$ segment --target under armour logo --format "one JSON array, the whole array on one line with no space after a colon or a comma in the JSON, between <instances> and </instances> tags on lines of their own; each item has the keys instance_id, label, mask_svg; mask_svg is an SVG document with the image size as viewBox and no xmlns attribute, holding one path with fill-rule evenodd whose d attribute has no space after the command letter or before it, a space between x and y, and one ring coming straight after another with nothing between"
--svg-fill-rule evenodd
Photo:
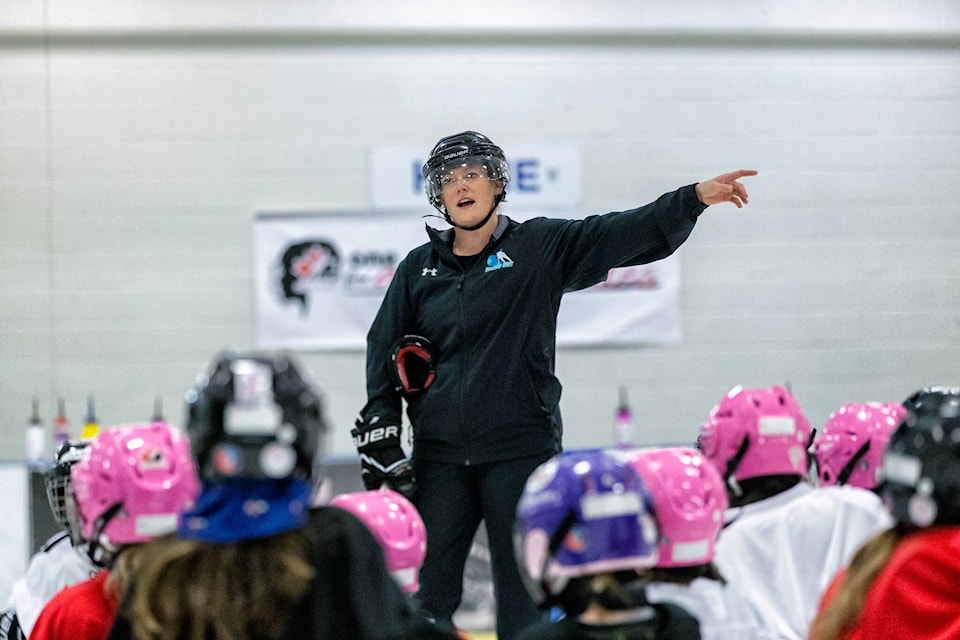
<instances>
[{"instance_id":1,"label":"under armour logo","mask_svg":"<svg viewBox=\"0 0 960 640\"><path fill-rule=\"evenodd\" d=\"M428 275L435 277L437 276L437 269L435 268L428 268L424 267L421 273L421 276L424 277Z\"/></svg>"}]
</instances>

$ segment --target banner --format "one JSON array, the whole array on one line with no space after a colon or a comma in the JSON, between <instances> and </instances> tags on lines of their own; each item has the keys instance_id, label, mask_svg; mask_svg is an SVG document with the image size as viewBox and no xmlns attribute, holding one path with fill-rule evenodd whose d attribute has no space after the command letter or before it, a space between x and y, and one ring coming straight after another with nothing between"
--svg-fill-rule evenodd
<instances>
[{"instance_id":1,"label":"banner","mask_svg":"<svg viewBox=\"0 0 960 640\"><path fill-rule=\"evenodd\" d=\"M510 170L509 197L511 211L580 206L582 181L580 153L576 146L561 144L512 145L504 149ZM374 207L379 209L420 208L424 202L424 179L421 169L427 158L423 147L419 145L381 145L373 148L371 159L371 188Z\"/></svg>"},{"instance_id":2,"label":"banner","mask_svg":"<svg viewBox=\"0 0 960 640\"><path fill-rule=\"evenodd\" d=\"M255 297L258 347L266 349L325 350L364 350L366 335L396 268L409 250L428 241L420 211L300 213L259 213L254 220ZM679 343L681 336L678 295L680 278L678 255L651 264L612 270L604 283L564 296L558 320L558 346L584 346ZM566 212L558 215L572 219L584 215ZM511 212L510 217L521 221L525 216Z\"/></svg>"}]
</instances>

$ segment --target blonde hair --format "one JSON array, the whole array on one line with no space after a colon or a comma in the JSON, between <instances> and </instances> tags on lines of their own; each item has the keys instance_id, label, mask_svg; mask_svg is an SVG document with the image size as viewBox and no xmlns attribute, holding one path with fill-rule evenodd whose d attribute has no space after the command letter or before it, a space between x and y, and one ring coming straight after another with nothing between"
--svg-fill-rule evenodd
<instances>
[{"instance_id":1,"label":"blonde hair","mask_svg":"<svg viewBox=\"0 0 960 640\"><path fill-rule=\"evenodd\" d=\"M135 580L135 588L126 604L124 613L132 623L133 637L139 640L202 640L213 637L223 640L241 640L255 636L267 638L279 637L291 612L306 592L314 574L309 558L309 546L303 530L294 530L266 538L232 543L211 543L167 537L156 539L144 545L150 553L144 553Z\"/></svg>"},{"instance_id":2,"label":"blonde hair","mask_svg":"<svg viewBox=\"0 0 960 640\"><path fill-rule=\"evenodd\" d=\"M846 637L855 627L862 612L867 593L870 587L889 560L900 538L900 534L892 527L876 535L863 544L853 556L832 600L817 614L811 626L808 640L838 640Z\"/></svg>"}]
</instances>

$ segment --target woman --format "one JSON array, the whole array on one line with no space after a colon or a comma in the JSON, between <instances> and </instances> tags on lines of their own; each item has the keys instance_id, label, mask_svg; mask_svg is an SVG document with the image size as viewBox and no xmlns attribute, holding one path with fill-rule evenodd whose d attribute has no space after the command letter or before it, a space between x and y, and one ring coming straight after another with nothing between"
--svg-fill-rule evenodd
<instances>
[{"instance_id":1,"label":"woman","mask_svg":"<svg viewBox=\"0 0 960 640\"><path fill-rule=\"evenodd\" d=\"M421 570L421 605L439 619L449 621L461 600L464 566L480 522L485 522L497 597L497 633L499 640L511 640L518 630L540 618L535 606L525 591L513 558L511 539L515 508L526 478L539 465L561 450L560 383L555 374L557 316L563 294L602 282L611 268L649 263L669 256L685 241L706 206L728 201L741 208L748 200L740 178L757 174L745 169L683 187L639 208L576 220L537 218L519 224L501 213L511 175L502 149L481 133L469 131L442 138L432 150L423 170L428 200L452 228L440 232L427 226L428 243L412 250L399 265L367 337L367 400L353 433L360 454L365 487L373 490L385 484L412 497L425 522L430 546ZM405 337L414 336L430 348L412 362L429 362L417 384L403 384ZM401 445L401 406L404 398L413 432L413 451L409 460Z\"/></svg>"}]
</instances>

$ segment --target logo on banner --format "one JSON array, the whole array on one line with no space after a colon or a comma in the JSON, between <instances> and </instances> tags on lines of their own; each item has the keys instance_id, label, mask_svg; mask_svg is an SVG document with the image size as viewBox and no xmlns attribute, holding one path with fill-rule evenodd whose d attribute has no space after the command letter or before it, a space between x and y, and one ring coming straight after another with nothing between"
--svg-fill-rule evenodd
<instances>
[{"instance_id":1,"label":"logo on banner","mask_svg":"<svg viewBox=\"0 0 960 640\"><path fill-rule=\"evenodd\" d=\"M326 240L309 240L290 245L283 251L281 262L282 269L281 282L282 293L285 300L299 302L302 310L306 311L308 303L308 294L318 289L328 288L337 284L341 263L339 252Z\"/></svg>"}]
</instances>

